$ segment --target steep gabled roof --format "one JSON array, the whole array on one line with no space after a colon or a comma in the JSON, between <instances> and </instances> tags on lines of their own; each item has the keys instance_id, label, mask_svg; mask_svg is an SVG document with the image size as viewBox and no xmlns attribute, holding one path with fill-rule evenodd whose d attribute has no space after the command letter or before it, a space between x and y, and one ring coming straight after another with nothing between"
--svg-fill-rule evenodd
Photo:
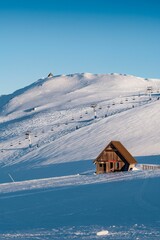
<instances>
[{"instance_id":1,"label":"steep gabled roof","mask_svg":"<svg viewBox=\"0 0 160 240\"><path fill-rule=\"evenodd\" d=\"M125 159L129 164L136 164L137 162L135 159L128 151L121 143L122 142L116 141L111 141L110 145L111 143L118 151Z\"/></svg>"},{"instance_id":2,"label":"steep gabled roof","mask_svg":"<svg viewBox=\"0 0 160 240\"><path fill-rule=\"evenodd\" d=\"M94 162L98 161L98 160L106 149L109 147L111 147L111 148L116 150L117 151L117 155L119 155L119 154L123 157L122 161L123 159L130 164L135 164L138 162L135 159L128 151L121 143L122 142L116 141L111 141L105 148L98 156L95 160Z\"/></svg>"}]
</instances>

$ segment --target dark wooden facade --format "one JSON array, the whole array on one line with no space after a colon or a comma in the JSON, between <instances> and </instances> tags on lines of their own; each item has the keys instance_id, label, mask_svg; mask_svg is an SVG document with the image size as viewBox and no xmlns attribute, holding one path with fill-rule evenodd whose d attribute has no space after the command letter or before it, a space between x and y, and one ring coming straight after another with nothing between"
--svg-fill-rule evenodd
<instances>
[{"instance_id":1,"label":"dark wooden facade","mask_svg":"<svg viewBox=\"0 0 160 240\"><path fill-rule=\"evenodd\" d=\"M111 141L99 155L94 161L94 162L96 165L96 173L98 174L102 173L106 173L118 171L128 171L132 170L137 163L137 162L133 157L122 144L118 141Z\"/></svg>"}]
</instances>

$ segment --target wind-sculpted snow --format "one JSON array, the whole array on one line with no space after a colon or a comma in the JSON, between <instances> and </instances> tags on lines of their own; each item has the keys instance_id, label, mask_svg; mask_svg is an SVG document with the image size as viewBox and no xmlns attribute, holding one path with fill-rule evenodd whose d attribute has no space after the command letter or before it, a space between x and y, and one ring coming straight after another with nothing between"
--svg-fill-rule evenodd
<instances>
[{"instance_id":1,"label":"wind-sculpted snow","mask_svg":"<svg viewBox=\"0 0 160 240\"><path fill-rule=\"evenodd\" d=\"M138 179L151 178L160 177L160 170L158 169L156 170L150 170L146 171L138 170L130 172L124 172L109 174L96 175L91 172L73 175L72 175L57 177L42 179L38 179L26 181L8 183L0 184L0 194L22 191L34 190L43 189L54 188L67 187L71 187L81 185L94 184L103 183L107 183L119 181L126 181Z\"/></svg>"}]
</instances>

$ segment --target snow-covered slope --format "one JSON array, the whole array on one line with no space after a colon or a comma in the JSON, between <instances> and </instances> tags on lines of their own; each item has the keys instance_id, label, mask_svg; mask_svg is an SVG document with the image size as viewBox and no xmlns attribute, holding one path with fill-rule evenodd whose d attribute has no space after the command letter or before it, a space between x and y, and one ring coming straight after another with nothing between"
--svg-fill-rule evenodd
<instances>
[{"instance_id":1,"label":"snow-covered slope","mask_svg":"<svg viewBox=\"0 0 160 240\"><path fill-rule=\"evenodd\" d=\"M104 75L100 74L95 74L86 73L82 74L76 74L57 76L39 80L33 84L23 89L17 91L11 95L11 99L8 103L4 110L5 114L9 114L15 111L16 112L29 109L35 107L47 108L50 103L52 108L61 105L62 109L64 109L66 105L62 106L69 101L73 102L72 106L79 104L88 104L93 101L99 102L99 101L117 97L130 95L134 93L137 93L146 91L147 87L151 86L155 89L159 89L159 80L154 79L150 80L127 75L111 74L113 75L107 74Z\"/></svg>"},{"instance_id":2,"label":"snow-covered slope","mask_svg":"<svg viewBox=\"0 0 160 240\"><path fill-rule=\"evenodd\" d=\"M0 217L0 239L42 240L65 239L115 239L119 240L144 239L160 239L160 228L159 224L160 208L159 204L160 200L159 188L160 170L156 169L146 171L141 169L141 165L137 165L135 171L95 175L95 167L91 162L111 140L120 140L137 159L139 163L160 164L160 131L159 127L160 111L160 102L159 98L160 80L156 79L144 79L133 76L118 74L95 74L85 73L77 74L57 76L39 80L31 85L17 91L7 96L0 96ZM95 120L93 107L95 107L97 117Z\"/></svg>"},{"instance_id":3,"label":"snow-covered slope","mask_svg":"<svg viewBox=\"0 0 160 240\"><path fill-rule=\"evenodd\" d=\"M57 76L39 80L33 84L8 96L8 101L6 102L7 96L1 97L1 103L0 120L0 136L1 164L4 166L28 161L31 165L42 165L91 159L94 159L109 141L114 140L120 140L131 152L135 156L156 155L160 154L160 150L159 146L160 138L159 120L160 116L160 105L159 98L160 80L156 79L145 79L127 75L117 74L95 74L86 73L82 74L76 74ZM29 141L25 136L26 131L30 131L30 136L33 146L29 149ZM93 104L96 104L96 108L97 118L94 120ZM152 87L152 97L146 88Z\"/></svg>"}]
</instances>

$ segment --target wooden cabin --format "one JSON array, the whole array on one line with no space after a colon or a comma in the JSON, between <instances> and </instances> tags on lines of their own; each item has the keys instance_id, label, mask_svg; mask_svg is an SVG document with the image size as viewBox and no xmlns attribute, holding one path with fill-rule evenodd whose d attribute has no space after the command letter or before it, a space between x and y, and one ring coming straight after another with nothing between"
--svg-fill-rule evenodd
<instances>
[{"instance_id":1,"label":"wooden cabin","mask_svg":"<svg viewBox=\"0 0 160 240\"><path fill-rule=\"evenodd\" d=\"M121 143L122 142L116 141L111 141L105 148L98 156L94 161L94 162L96 165L96 172L97 174L113 172L120 171L128 171L132 170L137 163L137 162L134 158Z\"/></svg>"}]
</instances>

